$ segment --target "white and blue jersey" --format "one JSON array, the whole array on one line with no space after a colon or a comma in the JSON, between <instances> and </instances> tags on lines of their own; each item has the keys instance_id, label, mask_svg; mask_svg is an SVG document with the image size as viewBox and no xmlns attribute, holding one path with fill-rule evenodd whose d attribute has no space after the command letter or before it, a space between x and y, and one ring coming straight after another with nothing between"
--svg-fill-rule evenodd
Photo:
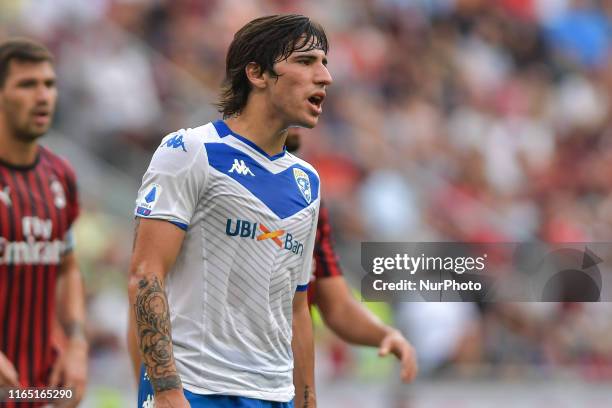
<instances>
[{"instance_id":1,"label":"white and blue jersey","mask_svg":"<svg viewBox=\"0 0 612 408\"><path fill-rule=\"evenodd\" d=\"M250 141L231 131L222 120L193 129L182 130L165 137L153 157L140 189L135 212L140 217L166 220L185 230L186 234L178 258L166 277L166 291L170 307L173 347L177 368L185 389L195 394L219 394L273 401L287 402L293 398L292 303L295 292L306 289L310 277L320 193L318 175L312 166L287 152L271 157Z\"/></svg>"}]
</instances>

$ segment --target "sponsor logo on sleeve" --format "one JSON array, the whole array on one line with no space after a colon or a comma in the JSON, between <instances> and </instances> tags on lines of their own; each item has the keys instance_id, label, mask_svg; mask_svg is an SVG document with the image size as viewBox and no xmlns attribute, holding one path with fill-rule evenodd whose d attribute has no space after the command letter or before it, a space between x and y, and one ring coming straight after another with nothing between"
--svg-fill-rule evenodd
<instances>
[{"instance_id":1,"label":"sponsor logo on sleeve","mask_svg":"<svg viewBox=\"0 0 612 408\"><path fill-rule=\"evenodd\" d=\"M156 204L159 198L162 193L162 189L161 185L155 183L151 183L147 188L143 190L142 196L138 199L136 213L139 215L146 216L150 215Z\"/></svg>"}]
</instances>

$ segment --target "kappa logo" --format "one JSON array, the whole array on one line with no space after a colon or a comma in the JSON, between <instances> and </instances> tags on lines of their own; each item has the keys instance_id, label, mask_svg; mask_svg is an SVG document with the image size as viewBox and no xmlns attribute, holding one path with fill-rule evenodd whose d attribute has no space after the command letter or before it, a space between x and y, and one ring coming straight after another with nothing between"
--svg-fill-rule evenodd
<instances>
[{"instance_id":1,"label":"kappa logo","mask_svg":"<svg viewBox=\"0 0 612 408\"><path fill-rule=\"evenodd\" d=\"M307 173L301 169L295 167L293 170L294 177L300 191L303 196L309 205L312 199L311 184Z\"/></svg>"},{"instance_id":2,"label":"kappa logo","mask_svg":"<svg viewBox=\"0 0 612 408\"><path fill-rule=\"evenodd\" d=\"M182 135L178 133L176 133L169 139L166 142L162 143L162 147L166 147L176 149L181 148L184 152L188 151L186 150Z\"/></svg>"},{"instance_id":3,"label":"kappa logo","mask_svg":"<svg viewBox=\"0 0 612 408\"><path fill-rule=\"evenodd\" d=\"M10 195L10 186L5 186L4 189L0 190L0 201L2 201L6 206L11 207L12 203Z\"/></svg>"},{"instance_id":4,"label":"kappa logo","mask_svg":"<svg viewBox=\"0 0 612 408\"><path fill-rule=\"evenodd\" d=\"M242 160L234 159L234 162L231 168L228 173L233 173L234 171L239 174L243 175L247 176L245 175L255 176L252 172L244 162L244 160Z\"/></svg>"}]
</instances>

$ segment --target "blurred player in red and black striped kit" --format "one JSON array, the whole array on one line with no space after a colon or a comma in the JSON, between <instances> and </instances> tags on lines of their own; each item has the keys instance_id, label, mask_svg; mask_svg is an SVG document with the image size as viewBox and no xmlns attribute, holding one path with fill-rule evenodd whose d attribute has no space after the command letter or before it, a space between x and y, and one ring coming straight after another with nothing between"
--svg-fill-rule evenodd
<instances>
[{"instance_id":1,"label":"blurred player in red and black striped kit","mask_svg":"<svg viewBox=\"0 0 612 408\"><path fill-rule=\"evenodd\" d=\"M43 45L24 39L11 39L0 43L0 388L63 386L73 388L76 396L68 405L76 406L84 390L87 374L87 346L83 328L85 315L83 285L73 250L72 225L79 213L75 176L70 166L62 159L37 143L50 127L57 99L56 80L50 52ZM53 346L51 333L56 322L60 323L66 336L65 346L59 354ZM38 407L46 403L0 403L1 407Z\"/></svg>"},{"instance_id":2,"label":"blurred player in red and black striped kit","mask_svg":"<svg viewBox=\"0 0 612 408\"><path fill-rule=\"evenodd\" d=\"M308 288L308 296L309 304L317 306L327 327L342 339L351 344L378 347L380 357L392 353L401 361L401 377L404 382L410 382L415 378L417 371L416 357L413 348L399 331L384 324L367 309L353 298L341 271L331 238L331 228L328 217L328 211L322 200L320 210L314 249L314 274ZM289 128L286 144L288 152L294 152L300 148L300 130L296 128Z\"/></svg>"}]
</instances>

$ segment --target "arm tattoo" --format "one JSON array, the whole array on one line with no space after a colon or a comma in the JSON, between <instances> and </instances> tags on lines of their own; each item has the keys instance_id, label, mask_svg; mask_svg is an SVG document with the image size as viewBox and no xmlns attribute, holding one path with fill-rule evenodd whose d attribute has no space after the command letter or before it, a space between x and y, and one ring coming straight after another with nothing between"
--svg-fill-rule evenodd
<instances>
[{"instance_id":1,"label":"arm tattoo","mask_svg":"<svg viewBox=\"0 0 612 408\"><path fill-rule=\"evenodd\" d=\"M135 310L137 328L141 349L150 380L156 393L168 390L181 388L181 381L175 366L172 348L171 330L167 297L157 277L151 279L143 278L139 283L136 299Z\"/></svg>"},{"instance_id":2,"label":"arm tattoo","mask_svg":"<svg viewBox=\"0 0 612 408\"><path fill-rule=\"evenodd\" d=\"M309 387L310 386L306 385L304 387L304 401L303 408L306 408L310 407L309 400L309 396L310 392Z\"/></svg>"}]
</instances>

